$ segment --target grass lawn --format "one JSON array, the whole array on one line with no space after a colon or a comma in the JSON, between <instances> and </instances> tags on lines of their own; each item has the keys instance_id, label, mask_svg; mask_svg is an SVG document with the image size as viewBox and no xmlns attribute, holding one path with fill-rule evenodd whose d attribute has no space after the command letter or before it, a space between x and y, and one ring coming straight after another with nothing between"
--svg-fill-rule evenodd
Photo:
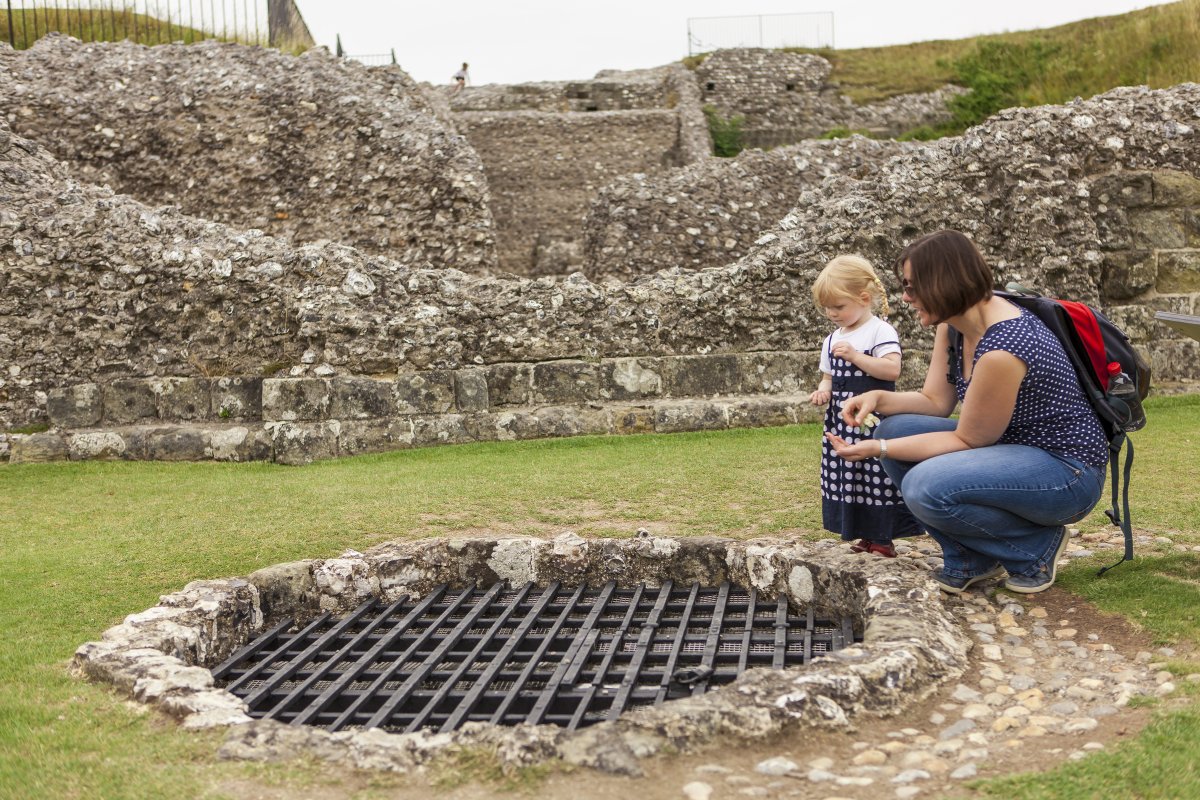
<instances>
[{"instance_id":1,"label":"grass lawn","mask_svg":"<svg viewBox=\"0 0 1200 800\"><path fill-rule=\"evenodd\" d=\"M218 784L247 778L302 788L330 780L317 766L286 776L282 769L215 760L222 733L190 734L101 687L69 678L65 666L76 646L191 580L243 575L268 564L364 549L386 539L462 533L552 535L568 528L586 536L630 536L639 526L667 535L777 536L821 537L817 483L820 427L809 426L664 436L598 437L415 450L290 468L264 464L81 463L0 466L0 798L136 798L221 796ZM1158 722L1126 747L1050 773L1007 781L994 792L1021 798L1200 797L1200 707L1199 703L1184 712L1164 713ZM1135 437L1138 453L1131 489L1136 529L1190 547L1200 543L1200 396L1156 398L1147 403L1150 425ZM1162 641L1188 649L1200 640L1200 555L1164 543L1140 547L1137 560L1096 579L1095 564L1074 564L1062 572L1061 584L1102 607L1127 615ZM1080 526L1086 531L1102 528L1108 521L1097 511ZM1178 672L1200 671L1181 660Z\"/></svg>"}]
</instances>

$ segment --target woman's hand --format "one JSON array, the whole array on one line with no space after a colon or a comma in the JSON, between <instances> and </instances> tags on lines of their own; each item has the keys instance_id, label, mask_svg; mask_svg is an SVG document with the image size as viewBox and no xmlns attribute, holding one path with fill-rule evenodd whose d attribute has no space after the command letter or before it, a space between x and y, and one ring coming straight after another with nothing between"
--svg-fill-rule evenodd
<instances>
[{"instance_id":1,"label":"woman's hand","mask_svg":"<svg viewBox=\"0 0 1200 800\"><path fill-rule=\"evenodd\" d=\"M878 456L880 447L874 439L866 439L854 444L847 443L843 438L831 433L826 433L825 437L829 441L837 455L851 463Z\"/></svg>"},{"instance_id":2,"label":"woman's hand","mask_svg":"<svg viewBox=\"0 0 1200 800\"><path fill-rule=\"evenodd\" d=\"M880 390L874 390L849 398L842 403L842 410L840 415L843 421L852 426L861 428L865 419L875 411L880 395Z\"/></svg>"}]
</instances>

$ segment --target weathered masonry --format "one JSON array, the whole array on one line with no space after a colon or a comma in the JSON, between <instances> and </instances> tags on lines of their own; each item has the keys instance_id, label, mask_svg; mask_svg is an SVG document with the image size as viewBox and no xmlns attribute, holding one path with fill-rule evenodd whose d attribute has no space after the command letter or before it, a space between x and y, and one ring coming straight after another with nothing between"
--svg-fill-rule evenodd
<instances>
[{"instance_id":1,"label":"weathered masonry","mask_svg":"<svg viewBox=\"0 0 1200 800\"><path fill-rule=\"evenodd\" d=\"M293 465L324 458L430 445L550 437L706 430L788 424L819 419L822 411L812 406L800 378L816 370L816 353L759 352L727 355L574 360L495 364L487 367L403 373L391 378L347 377L260 378L256 377L123 379L104 384L81 384L50 392L48 407L53 429L44 433L6 435L9 459L14 463L63 459L270 460Z\"/></svg>"},{"instance_id":2,"label":"weathered masonry","mask_svg":"<svg viewBox=\"0 0 1200 800\"><path fill-rule=\"evenodd\" d=\"M468 88L450 99L451 121L482 159L491 193L490 206L495 221L499 268L521 275L564 275L582 265L582 225L587 209L602 187L623 174L660 172L710 157L710 143L691 74L678 65L630 73L605 73L593 80Z\"/></svg>"}]
</instances>

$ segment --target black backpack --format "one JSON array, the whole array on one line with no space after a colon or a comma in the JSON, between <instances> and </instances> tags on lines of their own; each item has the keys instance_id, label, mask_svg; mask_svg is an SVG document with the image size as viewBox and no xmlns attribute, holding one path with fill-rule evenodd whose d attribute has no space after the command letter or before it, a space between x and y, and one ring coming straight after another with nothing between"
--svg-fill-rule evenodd
<instances>
[{"instance_id":1,"label":"black backpack","mask_svg":"<svg viewBox=\"0 0 1200 800\"><path fill-rule=\"evenodd\" d=\"M1109 443L1110 479L1113 501L1106 514L1124 533L1125 552L1122 560L1100 570L1099 575L1133 557L1133 541L1128 495L1130 475L1134 456L1133 442L1126 437L1128 432L1140 429L1146 422L1140 401L1150 392L1150 367L1132 345L1128 336L1102 314L1084 303L1046 298L1011 282L1005 291L996 291L995 294L1030 312L1044 323L1060 341L1077 375L1081 388L1099 418ZM1136 400L1122 398L1109 393L1108 364L1117 363L1136 389ZM961 334L948 325L950 345L948 381L954 386L961 369ZM1127 443L1123 484L1119 456Z\"/></svg>"}]
</instances>

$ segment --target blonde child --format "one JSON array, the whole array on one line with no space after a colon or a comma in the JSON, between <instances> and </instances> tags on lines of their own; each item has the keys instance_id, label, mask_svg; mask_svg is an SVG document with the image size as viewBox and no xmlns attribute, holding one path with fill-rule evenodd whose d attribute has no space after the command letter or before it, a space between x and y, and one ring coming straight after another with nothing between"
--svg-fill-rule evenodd
<instances>
[{"instance_id":1,"label":"blonde child","mask_svg":"<svg viewBox=\"0 0 1200 800\"><path fill-rule=\"evenodd\" d=\"M868 260L856 255L839 255L826 265L813 285L813 299L837 328L823 342L820 361L821 381L809 400L815 405L828 404L824 430L852 443L871 437L869 428L851 428L840 419L840 406L846 399L873 389L893 390L901 369L901 349L895 328L871 312L875 300L879 299L883 316L888 316L888 303L880 280ZM852 463L838 457L827 437L823 437L821 471L823 526L852 544L851 550L895 558L893 539L922 533L917 522L905 506L898 490L890 481L876 457Z\"/></svg>"}]
</instances>

